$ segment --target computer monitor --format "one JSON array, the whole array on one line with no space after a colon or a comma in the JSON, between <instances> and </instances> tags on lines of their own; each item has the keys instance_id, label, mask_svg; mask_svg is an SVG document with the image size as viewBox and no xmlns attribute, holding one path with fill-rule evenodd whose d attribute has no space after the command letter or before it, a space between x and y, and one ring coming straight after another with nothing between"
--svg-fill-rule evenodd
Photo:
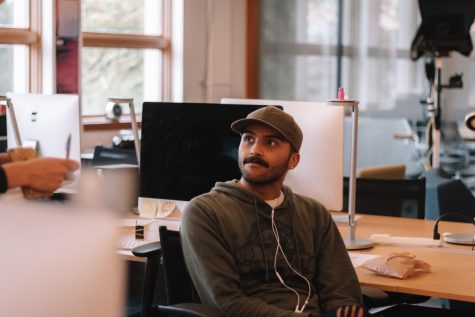
<instances>
[{"instance_id":1,"label":"computer monitor","mask_svg":"<svg viewBox=\"0 0 475 317\"><path fill-rule=\"evenodd\" d=\"M23 147L38 142L38 155L42 156L66 158L66 145L69 133L71 135L70 158L80 161L80 120L79 99L77 95L70 95L62 94L52 95L30 94L21 94L9 93L12 102ZM18 146L15 140L9 109L7 109L7 140L8 148L13 148Z\"/></svg>"},{"instance_id":2,"label":"computer monitor","mask_svg":"<svg viewBox=\"0 0 475 317\"><path fill-rule=\"evenodd\" d=\"M183 210L186 202L196 196L210 191L216 181L225 181L233 179L239 179L241 175L237 161L240 136L230 128L231 123L238 119L244 118L251 112L263 106L249 105L229 105L194 103L146 102L143 104L140 175L140 190L138 206L141 215L147 217L165 217L180 216L179 211Z\"/></svg>"},{"instance_id":3,"label":"computer monitor","mask_svg":"<svg viewBox=\"0 0 475 317\"><path fill-rule=\"evenodd\" d=\"M328 107L325 102L308 102L273 100L245 99L232 99L226 98L221 100L222 103L241 104L274 105L281 105L285 111L292 115L303 131L303 141L300 153L301 158L298 166L287 174L285 183L295 192L315 199L324 205L328 210L341 211L343 207L343 146L344 112L343 107Z\"/></svg>"},{"instance_id":4,"label":"computer monitor","mask_svg":"<svg viewBox=\"0 0 475 317\"><path fill-rule=\"evenodd\" d=\"M37 146L39 156L65 158L66 156L66 145L69 135L71 135L69 158L73 159L80 162L80 118L79 99L77 95L58 94L54 95L30 94L23 94L9 93L7 96L11 98L23 147L33 147ZM13 148L18 146L16 142L9 109L7 109L7 144L8 148Z\"/></svg>"}]
</instances>

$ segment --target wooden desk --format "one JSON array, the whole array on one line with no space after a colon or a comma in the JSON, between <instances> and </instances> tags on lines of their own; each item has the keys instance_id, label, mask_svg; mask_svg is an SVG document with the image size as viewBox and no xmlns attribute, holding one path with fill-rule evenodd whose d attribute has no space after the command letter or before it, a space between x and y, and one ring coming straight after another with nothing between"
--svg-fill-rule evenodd
<instances>
[{"instance_id":1,"label":"wooden desk","mask_svg":"<svg viewBox=\"0 0 475 317\"><path fill-rule=\"evenodd\" d=\"M475 302L475 252L471 251L471 247L455 245L442 242L441 247L415 247L400 245L377 245L371 249L359 251L351 251L369 254L383 254L395 252L409 252L418 258L432 264L432 273L418 273L414 276L403 280L379 276L363 267L356 268L361 285L377 288L382 290L438 297L466 301ZM394 236L417 237L432 237L435 221L370 215L363 215L357 224L356 235L360 237L368 237L374 233L382 233ZM439 222L439 232L475 232L473 225L463 223L447 222ZM119 251L122 258L131 261L144 261L144 259L133 256L130 251ZM348 234L348 227L346 223L336 223L345 238ZM175 219L175 225L180 224ZM132 234L129 229L128 234Z\"/></svg>"},{"instance_id":2,"label":"wooden desk","mask_svg":"<svg viewBox=\"0 0 475 317\"><path fill-rule=\"evenodd\" d=\"M421 260L428 262L432 267L432 273L418 273L414 276L403 280L379 276L363 267L356 268L361 285L368 286L388 291L393 291L412 294L432 296L465 301L475 302L475 253L470 246L462 246L446 243L442 243L440 247L419 247L399 245L376 245L374 248L355 252L370 254L385 254L395 252L409 252ZM358 222L356 232L356 237L368 237L374 233L382 233L394 236L423 237L432 238L435 221L367 215L363 216ZM474 226L470 224L450 222L439 222L439 232L475 232ZM344 238L348 235L347 225L343 223L337 223Z\"/></svg>"}]
</instances>

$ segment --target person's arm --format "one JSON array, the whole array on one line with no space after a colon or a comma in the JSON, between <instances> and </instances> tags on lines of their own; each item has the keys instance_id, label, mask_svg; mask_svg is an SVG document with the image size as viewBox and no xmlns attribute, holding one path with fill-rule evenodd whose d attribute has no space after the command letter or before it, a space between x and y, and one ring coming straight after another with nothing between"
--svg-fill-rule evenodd
<instances>
[{"instance_id":1,"label":"person's arm","mask_svg":"<svg viewBox=\"0 0 475 317\"><path fill-rule=\"evenodd\" d=\"M0 165L1 165L11 162L9 154L6 152L4 153L0 153Z\"/></svg>"},{"instance_id":2,"label":"person's arm","mask_svg":"<svg viewBox=\"0 0 475 317\"><path fill-rule=\"evenodd\" d=\"M3 193L7 191L8 189L8 187L6 175L4 170L3 167L0 167L0 193Z\"/></svg>"},{"instance_id":3,"label":"person's arm","mask_svg":"<svg viewBox=\"0 0 475 317\"><path fill-rule=\"evenodd\" d=\"M321 244L319 248L320 252L317 256L317 266L316 273L314 277L314 284L320 296L320 302L323 312L335 310L339 307L349 305L362 306L362 300L360 287L358 279L341 236L337 227L329 215L327 219L326 231L322 236Z\"/></svg>"},{"instance_id":4,"label":"person's arm","mask_svg":"<svg viewBox=\"0 0 475 317\"><path fill-rule=\"evenodd\" d=\"M268 304L259 299L246 296L240 288L240 282L238 270L234 258L227 249L226 244L218 231L217 225L208 213L195 201L190 201L183 215L181 227L181 236L184 254L188 269L200 297L203 303L216 307L224 311L227 315L235 317L309 317L308 313L297 313L279 308Z\"/></svg>"},{"instance_id":5,"label":"person's arm","mask_svg":"<svg viewBox=\"0 0 475 317\"><path fill-rule=\"evenodd\" d=\"M8 189L20 186L26 186L41 191L48 192L52 192L58 188L66 177L70 172L77 169L80 165L75 161L66 159L52 158L37 158L25 161L18 161L1 165L6 178L6 184Z\"/></svg>"}]
</instances>

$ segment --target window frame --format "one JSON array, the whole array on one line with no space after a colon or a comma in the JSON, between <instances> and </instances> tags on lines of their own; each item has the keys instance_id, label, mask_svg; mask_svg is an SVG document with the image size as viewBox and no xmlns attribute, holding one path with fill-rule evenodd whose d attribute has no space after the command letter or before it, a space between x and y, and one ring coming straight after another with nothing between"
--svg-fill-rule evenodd
<instances>
[{"instance_id":1,"label":"window frame","mask_svg":"<svg viewBox=\"0 0 475 317\"><path fill-rule=\"evenodd\" d=\"M0 44L15 45L26 45L28 48L28 60L27 91L35 93L40 93L42 89L42 50L40 37L42 21L42 0L28 0L29 13L28 11L29 26L28 28L6 27L0 27Z\"/></svg>"},{"instance_id":2,"label":"window frame","mask_svg":"<svg viewBox=\"0 0 475 317\"><path fill-rule=\"evenodd\" d=\"M161 51L162 56L160 61L162 70L161 75L161 94L163 102L171 100L171 66L172 62L171 57L171 13L172 8L171 0L162 0L162 34L158 35L149 35L125 33L99 32L85 32L81 31L81 48L85 47L98 48L122 48L145 49L157 49ZM91 124L84 123L85 130L108 129L126 128L130 121L127 117L123 122L112 124L102 116L94 115L82 115L83 119Z\"/></svg>"},{"instance_id":3,"label":"window frame","mask_svg":"<svg viewBox=\"0 0 475 317\"><path fill-rule=\"evenodd\" d=\"M350 41L343 41L343 36L340 37L335 44L302 43L296 42L291 43L275 41L260 42L260 20L262 8L262 0L247 0L247 72L246 76L247 84L246 97L254 99L260 97L260 88L261 66L260 57L262 52L284 52L290 56L325 57L334 57L338 60L335 65L337 80L335 91L346 82L346 90L351 93L357 87L353 87L351 83L356 82L357 70L358 47L357 36L359 25L346 30L343 25L339 25L339 32L344 32L350 36ZM359 15L359 11L358 3L353 1L335 0L340 8L338 11L339 24L344 18L344 12L349 11L351 15ZM366 58L379 58L390 55L388 49L374 44L366 46L367 54ZM410 47L393 49L396 59L410 61ZM342 62L344 58L351 61L348 67L343 67ZM414 11L413 18L417 19L419 13ZM370 1L368 2L373 6L377 4ZM342 78L349 78L342 83Z\"/></svg>"}]
</instances>

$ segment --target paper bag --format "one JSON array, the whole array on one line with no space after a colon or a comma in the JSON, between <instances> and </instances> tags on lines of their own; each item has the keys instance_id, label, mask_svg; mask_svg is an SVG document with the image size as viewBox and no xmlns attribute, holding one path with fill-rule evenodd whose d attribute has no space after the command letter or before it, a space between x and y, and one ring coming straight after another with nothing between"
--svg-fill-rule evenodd
<instances>
[{"instance_id":1,"label":"paper bag","mask_svg":"<svg viewBox=\"0 0 475 317\"><path fill-rule=\"evenodd\" d=\"M429 264L423 261L415 259L415 256L405 252L401 253L393 253L385 255L366 261L362 266L374 272L379 275L396 278L403 279L412 276L417 271L427 272L431 272L431 268Z\"/></svg>"}]
</instances>

